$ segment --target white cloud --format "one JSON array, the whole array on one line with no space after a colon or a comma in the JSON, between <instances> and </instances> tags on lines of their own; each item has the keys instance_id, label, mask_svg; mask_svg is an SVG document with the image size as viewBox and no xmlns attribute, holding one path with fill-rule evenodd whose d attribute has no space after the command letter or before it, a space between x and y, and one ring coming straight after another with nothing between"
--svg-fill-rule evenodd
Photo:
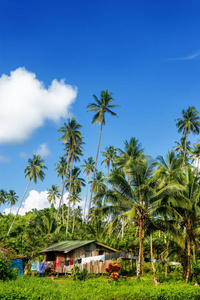
<instances>
[{"instance_id":1,"label":"white cloud","mask_svg":"<svg viewBox=\"0 0 200 300\"><path fill-rule=\"evenodd\" d=\"M35 156L36 155L40 155L42 158L45 157L49 156L51 153L46 143L42 143L44 144L40 144L37 149L38 150L34 151Z\"/></svg>"},{"instance_id":2,"label":"white cloud","mask_svg":"<svg viewBox=\"0 0 200 300\"><path fill-rule=\"evenodd\" d=\"M5 156L0 154L0 163L6 163L10 162L10 159L9 158Z\"/></svg>"},{"instance_id":3,"label":"white cloud","mask_svg":"<svg viewBox=\"0 0 200 300\"><path fill-rule=\"evenodd\" d=\"M200 51L199 51L197 52L196 52L188 56L183 57L171 58L167 59L170 60L174 60L172 61L183 60L181 61L189 60L193 60L200 56Z\"/></svg>"},{"instance_id":4,"label":"white cloud","mask_svg":"<svg viewBox=\"0 0 200 300\"><path fill-rule=\"evenodd\" d=\"M24 214L34 209L40 210L42 209L50 207L50 205L47 199L48 193L48 191L43 191L39 192L35 190L31 190L29 193L29 195L22 204L22 205L19 212L20 215L26 215ZM18 206L16 206L12 208L12 214L16 214L16 213ZM10 212L10 208L6 208L4 211L5 214L9 214ZM66 198L67 198L68 193L65 193L64 196L64 203L67 204ZM57 199L55 207L58 208L59 203L59 199Z\"/></svg>"},{"instance_id":5,"label":"white cloud","mask_svg":"<svg viewBox=\"0 0 200 300\"><path fill-rule=\"evenodd\" d=\"M46 120L57 122L62 118L66 118L69 113L70 106L74 102L77 95L77 89L67 84L62 79L59 83L55 78L49 87L45 88L42 82L37 79L35 74L28 71L24 68L19 68L10 73L10 77L4 74L0 77L0 143L19 143L23 142L29 138L34 130L42 126Z\"/></svg>"}]
</instances>

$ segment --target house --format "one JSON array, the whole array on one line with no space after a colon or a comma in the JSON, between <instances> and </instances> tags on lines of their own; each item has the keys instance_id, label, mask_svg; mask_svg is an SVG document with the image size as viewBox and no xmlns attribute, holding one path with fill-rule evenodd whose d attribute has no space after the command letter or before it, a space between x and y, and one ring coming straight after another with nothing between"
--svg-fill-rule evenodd
<instances>
[{"instance_id":1,"label":"house","mask_svg":"<svg viewBox=\"0 0 200 300\"><path fill-rule=\"evenodd\" d=\"M77 264L80 270L86 268L89 273L105 273L105 269L110 261L103 259L105 255L111 255L115 253L117 256L118 250L112 248L108 246L98 242L94 240L66 240L68 241L63 241L52 245L45 249L39 252L45 254L45 259L46 269L48 269L48 265L51 270L54 269L59 273L70 273L72 268Z\"/></svg>"}]
</instances>

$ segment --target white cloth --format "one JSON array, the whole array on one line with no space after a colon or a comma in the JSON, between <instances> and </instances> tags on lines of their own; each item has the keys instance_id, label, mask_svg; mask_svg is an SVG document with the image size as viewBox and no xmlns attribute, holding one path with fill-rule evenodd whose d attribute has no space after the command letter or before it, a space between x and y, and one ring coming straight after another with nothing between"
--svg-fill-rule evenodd
<instances>
[{"instance_id":1,"label":"white cloth","mask_svg":"<svg viewBox=\"0 0 200 300\"><path fill-rule=\"evenodd\" d=\"M85 264L90 262L91 261L98 261L102 260L102 259L104 255L97 255L99 256L94 256L82 258L82 264Z\"/></svg>"},{"instance_id":2,"label":"white cloth","mask_svg":"<svg viewBox=\"0 0 200 300\"><path fill-rule=\"evenodd\" d=\"M181 266L181 263L179 262L170 262L171 265L177 266Z\"/></svg>"}]
</instances>

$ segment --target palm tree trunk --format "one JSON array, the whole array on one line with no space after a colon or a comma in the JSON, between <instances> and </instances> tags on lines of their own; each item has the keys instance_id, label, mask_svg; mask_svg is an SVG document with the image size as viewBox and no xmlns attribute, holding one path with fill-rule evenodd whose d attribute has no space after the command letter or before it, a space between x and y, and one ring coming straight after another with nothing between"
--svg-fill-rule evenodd
<instances>
[{"instance_id":1,"label":"palm tree trunk","mask_svg":"<svg viewBox=\"0 0 200 300\"><path fill-rule=\"evenodd\" d=\"M91 189L90 199L88 208L88 212L87 217L86 224L88 224L90 212L90 210L92 199L93 191L94 181L96 170L98 156L100 144L101 137L102 131L103 122L101 122L101 124L99 138L97 151L95 165L93 175L93 177Z\"/></svg>"},{"instance_id":2,"label":"palm tree trunk","mask_svg":"<svg viewBox=\"0 0 200 300\"><path fill-rule=\"evenodd\" d=\"M87 198L88 192L89 180L89 176L86 177L88 177L87 182L86 192L86 196L84 206L83 219L82 224L82 226L85 220L85 214L86 208Z\"/></svg>"},{"instance_id":3,"label":"palm tree trunk","mask_svg":"<svg viewBox=\"0 0 200 300\"><path fill-rule=\"evenodd\" d=\"M122 217L122 240L124 237L124 219Z\"/></svg>"},{"instance_id":4,"label":"palm tree trunk","mask_svg":"<svg viewBox=\"0 0 200 300\"><path fill-rule=\"evenodd\" d=\"M19 206L17 210L16 214L12 223L7 234L7 237L9 235L15 221L19 212L21 206L26 193L29 187L31 180L32 179L30 179L24 193Z\"/></svg>"},{"instance_id":5,"label":"palm tree trunk","mask_svg":"<svg viewBox=\"0 0 200 300\"><path fill-rule=\"evenodd\" d=\"M109 175L110 163L108 166L108 171L106 185L106 193L108 189L108 179ZM104 195L103 206L105 205L105 197Z\"/></svg>"},{"instance_id":6,"label":"palm tree trunk","mask_svg":"<svg viewBox=\"0 0 200 300\"><path fill-rule=\"evenodd\" d=\"M72 176L72 170L73 160L71 163L70 178L69 194L69 195L68 199L69 197L68 204L68 215L67 220L66 231L66 235L68 233L69 223L70 208L70 202L71 194L71 190Z\"/></svg>"},{"instance_id":7,"label":"palm tree trunk","mask_svg":"<svg viewBox=\"0 0 200 300\"><path fill-rule=\"evenodd\" d=\"M75 219L75 209L74 211L75 204L73 200L73 222L72 233L72 235L74 231Z\"/></svg>"},{"instance_id":8,"label":"palm tree trunk","mask_svg":"<svg viewBox=\"0 0 200 300\"><path fill-rule=\"evenodd\" d=\"M68 153L67 166L65 176L64 183L63 181L62 187L62 191L60 200L58 209L56 217L56 221L58 218L58 217L60 209L61 204L62 202L62 220L64 225L64 202L63 200L64 190L67 178L69 163L69 155Z\"/></svg>"},{"instance_id":9,"label":"palm tree trunk","mask_svg":"<svg viewBox=\"0 0 200 300\"><path fill-rule=\"evenodd\" d=\"M167 277L167 274L168 270L167 266L168 258L165 265L165 277ZM169 241L167 241L167 253L166 254L168 255Z\"/></svg>"},{"instance_id":10,"label":"palm tree trunk","mask_svg":"<svg viewBox=\"0 0 200 300\"><path fill-rule=\"evenodd\" d=\"M137 273L137 278L140 278L141 268L142 255L143 251L143 220L140 218L139 236L139 256L138 260Z\"/></svg>"},{"instance_id":11,"label":"palm tree trunk","mask_svg":"<svg viewBox=\"0 0 200 300\"><path fill-rule=\"evenodd\" d=\"M191 248L190 233L190 224L188 223L186 227L186 232L187 248L187 265L186 276L185 283L188 283L190 277L191 269Z\"/></svg>"},{"instance_id":12,"label":"palm tree trunk","mask_svg":"<svg viewBox=\"0 0 200 300\"><path fill-rule=\"evenodd\" d=\"M189 134L189 132L187 132L185 141L184 150L184 154L182 166L183 167L185 163L186 149L188 136Z\"/></svg>"},{"instance_id":13,"label":"palm tree trunk","mask_svg":"<svg viewBox=\"0 0 200 300\"><path fill-rule=\"evenodd\" d=\"M153 274L153 284L154 282L157 286L158 282L157 279L156 270L154 264L153 248L152 233L152 231L150 234L150 245L151 259Z\"/></svg>"}]
</instances>

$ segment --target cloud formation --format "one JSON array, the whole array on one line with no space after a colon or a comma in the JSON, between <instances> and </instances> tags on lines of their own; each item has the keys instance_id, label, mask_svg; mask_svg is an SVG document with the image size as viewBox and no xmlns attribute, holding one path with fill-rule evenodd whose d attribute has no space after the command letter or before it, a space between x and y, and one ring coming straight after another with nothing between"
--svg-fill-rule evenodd
<instances>
[{"instance_id":1,"label":"cloud formation","mask_svg":"<svg viewBox=\"0 0 200 300\"><path fill-rule=\"evenodd\" d=\"M38 150L34 151L35 156L36 155L40 155L42 158L47 157L51 154L51 153L46 143L42 143L44 144L40 144L37 149Z\"/></svg>"},{"instance_id":2,"label":"cloud formation","mask_svg":"<svg viewBox=\"0 0 200 300\"><path fill-rule=\"evenodd\" d=\"M200 51L196 52L195 53L185 57L170 58L167 60L175 61L179 60L180 61L193 60L200 56Z\"/></svg>"},{"instance_id":3,"label":"cloud formation","mask_svg":"<svg viewBox=\"0 0 200 300\"><path fill-rule=\"evenodd\" d=\"M9 158L5 156L0 154L0 163L6 163L10 162L10 159Z\"/></svg>"},{"instance_id":4,"label":"cloud formation","mask_svg":"<svg viewBox=\"0 0 200 300\"><path fill-rule=\"evenodd\" d=\"M22 205L19 212L20 215L25 215L25 214L33 209L41 210L42 209L46 208L50 208L51 205L49 203L47 199L48 193L48 191L43 191L39 192L35 190L31 190L29 193L29 195L22 204ZM12 214L16 214L17 210L19 204L14 207L12 209ZM10 213L10 208L7 208L3 210L6 215ZM66 199L68 194L69 193L65 193L64 196L64 203L66 204L68 203ZM56 199L56 202L55 207L58 208L59 203L59 199Z\"/></svg>"},{"instance_id":5,"label":"cloud formation","mask_svg":"<svg viewBox=\"0 0 200 300\"><path fill-rule=\"evenodd\" d=\"M45 88L42 82L37 79L35 74L26 70L25 68L19 68L9 74L10 76L3 74L0 78L0 143L6 144L7 143L21 143L27 140L31 135L34 130L42 126L46 120L50 120L57 123L61 118L67 118L71 104L75 101L77 94L77 89L65 83L64 80L58 81L54 79L49 87Z\"/></svg>"}]
</instances>

